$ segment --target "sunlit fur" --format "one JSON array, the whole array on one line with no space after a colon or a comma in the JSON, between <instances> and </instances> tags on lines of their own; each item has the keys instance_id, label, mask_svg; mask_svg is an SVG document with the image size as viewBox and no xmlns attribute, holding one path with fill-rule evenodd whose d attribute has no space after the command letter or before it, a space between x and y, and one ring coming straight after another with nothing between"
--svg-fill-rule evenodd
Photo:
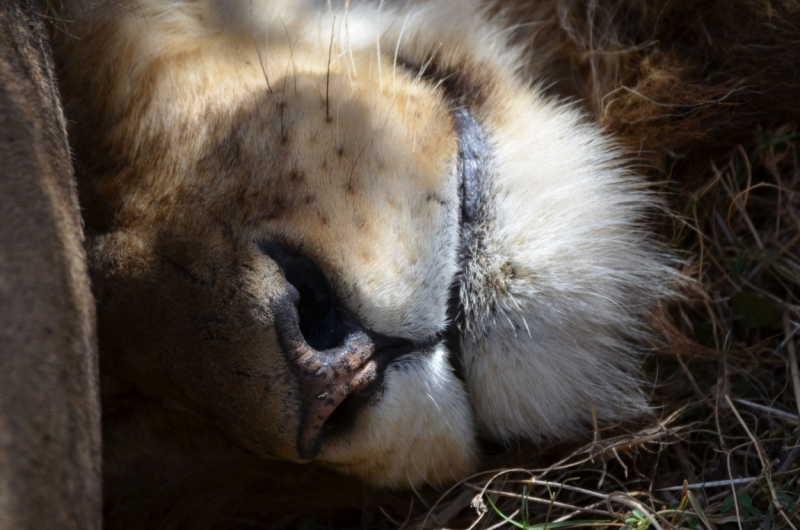
<instances>
[{"instance_id":1,"label":"sunlit fur","mask_svg":"<svg viewBox=\"0 0 800 530\"><path fill-rule=\"evenodd\" d=\"M107 377L132 382L140 391L207 418L240 445L263 456L300 462L295 446L301 396L277 344L270 312L258 304L281 297L286 289L277 267L258 250L259 241L276 240L299 249L318 264L347 308L376 332L416 340L437 336L448 326L447 306L453 281L459 282L464 383L454 375L442 339L424 355L389 367L380 397L359 413L350 429L325 440L317 462L376 484L395 487L448 483L469 473L478 462L478 435L499 441L559 439L589 427L593 408L602 424L633 418L647 409L637 382L637 352L648 336L647 317L670 294L675 275L649 237L645 219L656 203L610 138L571 105L542 97L535 80L517 77L521 57L476 1L365 2L275 1L140 1L70 5L57 12L54 44L72 136L98 305L102 363ZM458 263L457 135L445 83L455 79L466 93L460 101L481 124L491 149L485 202L466 263ZM109 458L124 461L126 448L110 447Z\"/></svg>"}]
</instances>

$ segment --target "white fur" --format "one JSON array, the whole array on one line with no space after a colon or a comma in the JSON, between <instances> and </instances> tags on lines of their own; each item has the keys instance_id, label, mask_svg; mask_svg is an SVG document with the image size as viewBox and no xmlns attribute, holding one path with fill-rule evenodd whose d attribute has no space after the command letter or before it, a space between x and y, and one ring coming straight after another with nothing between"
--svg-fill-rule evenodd
<instances>
[{"instance_id":1,"label":"white fur","mask_svg":"<svg viewBox=\"0 0 800 530\"><path fill-rule=\"evenodd\" d=\"M377 404L367 408L357 418L354 430L359 433L357 440L350 436L327 441L318 460L339 471L360 476L380 486L428 483L440 485L452 482L468 473L477 461L475 429L468 397L463 385L453 374L446 360L447 352L442 346L412 361L402 361L388 369L383 394Z\"/></svg>"},{"instance_id":2,"label":"white fur","mask_svg":"<svg viewBox=\"0 0 800 530\"><path fill-rule=\"evenodd\" d=\"M660 299L670 296L670 283L677 278L640 225L644 214L653 207L653 197L622 164L613 144L570 107L545 102L533 91L507 98L492 119L491 136L496 150L494 218L483 234L483 249L465 274L467 328L463 344L469 388L481 426L500 439L565 437L588 426L593 405L600 421L606 423L640 415L646 407L636 376L636 342L645 338L645 320Z\"/></svg>"}]
</instances>

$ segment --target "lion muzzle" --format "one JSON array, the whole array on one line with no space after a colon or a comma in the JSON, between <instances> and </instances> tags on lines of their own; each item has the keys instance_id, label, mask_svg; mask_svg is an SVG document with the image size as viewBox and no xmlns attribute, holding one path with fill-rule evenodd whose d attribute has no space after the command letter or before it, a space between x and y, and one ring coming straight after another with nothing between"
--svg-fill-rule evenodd
<instances>
[{"instance_id":1,"label":"lion muzzle","mask_svg":"<svg viewBox=\"0 0 800 530\"><path fill-rule=\"evenodd\" d=\"M275 301L272 308L278 341L286 359L298 383L301 407L296 443L297 455L304 460L311 460L319 454L322 446L324 426L348 396L373 392L379 388L386 368L401 357L425 347L410 340L382 335L368 329L359 319L342 308L320 269L310 260L284 245L271 243L261 245L261 249L278 264L286 281L286 295Z\"/></svg>"}]
</instances>

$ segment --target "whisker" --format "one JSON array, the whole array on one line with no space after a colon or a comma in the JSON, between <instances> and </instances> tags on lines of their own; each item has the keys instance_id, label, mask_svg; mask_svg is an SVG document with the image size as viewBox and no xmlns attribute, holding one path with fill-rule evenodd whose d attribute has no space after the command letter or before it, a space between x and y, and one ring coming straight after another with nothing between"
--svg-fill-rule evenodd
<instances>
[{"instance_id":1,"label":"whisker","mask_svg":"<svg viewBox=\"0 0 800 530\"><path fill-rule=\"evenodd\" d=\"M341 61L342 62L352 89L353 87L353 83L348 56L347 44L345 30L344 31L345 22L344 17L347 15L343 15L343 19L340 23L339 46L340 51L334 56L338 65Z\"/></svg>"},{"instance_id":2,"label":"whisker","mask_svg":"<svg viewBox=\"0 0 800 530\"><path fill-rule=\"evenodd\" d=\"M297 83L296 64L293 56L294 52L294 47L299 37L296 38L293 44L291 40L288 31L287 27L281 17L278 17L285 31L290 49L290 55L289 59L291 62L293 71L294 83L295 94L299 93L298 92L297 87ZM287 65L287 74L288 72L288 63Z\"/></svg>"},{"instance_id":3,"label":"whisker","mask_svg":"<svg viewBox=\"0 0 800 530\"><path fill-rule=\"evenodd\" d=\"M383 126L382 126L381 130L385 130L388 124L389 119L391 115L391 113L394 107L397 102L397 97L395 97L392 102L386 115Z\"/></svg>"},{"instance_id":4,"label":"whisker","mask_svg":"<svg viewBox=\"0 0 800 530\"><path fill-rule=\"evenodd\" d=\"M404 31L411 13L408 13L406 16L397 41L394 57L393 72L393 97L396 97L396 70L398 54Z\"/></svg>"},{"instance_id":5,"label":"whisker","mask_svg":"<svg viewBox=\"0 0 800 530\"><path fill-rule=\"evenodd\" d=\"M425 72L430 65L433 61L437 52L441 49L443 43L440 43L438 47L432 52L431 56L421 67L419 72L414 81L414 84L419 84Z\"/></svg>"},{"instance_id":6,"label":"whisker","mask_svg":"<svg viewBox=\"0 0 800 530\"><path fill-rule=\"evenodd\" d=\"M374 116L373 99L373 59L371 56L370 60L369 71L369 106L371 122L371 130L375 131L374 130L375 126Z\"/></svg>"},{"instance_id":7,"label":"whisker","mask_svg":"<svg viewBox=\"0 0 800 530\"><path fill-rule=\"evenodd\" d=\"M253 0L251 0L250 3L251 27L254 44L256 49L260 65L267 84L269 93L272 94L273 92L269 79L267 71L264 64L257 40L255 29L254 20L254 15Z\"/></svg>"},{"instance_id":8,"label":"whisker","mask_svg":"<svg viewBox=\"0 0 800 530\"><path fill-rule=\"evenodd\" d=\"M337 102L337 108L335 124L335 137L337 149L338 149L342 146L341 145L339 141L339 120L340 102Z\"/></svg>"},{"instance_id":9,"label":"whisker","mask_svg":"<svg viewBox=\"0 0 800 530\"><path fill-rule=\"evenodd\" d=\"M344 21L345 29L345 37L346 45L349 55L350 61L352 65L353 71L353 77L357 77L357 72L353 54L349 31L349 14L350 0L346 0L345 5ZM351 83L352 85L352 78Z\"/></svg>"},{"instance_id":10,"label":"whisker","mask_svg":"<svg viewBox=\"0 0 800 530\"><path fill-rule=\"evenodd\" d=\"M373 140L371 138L364 146L360 151L357 156L353 162L351 166L351 172L348 179L348 185L350 189L353 189L353 178L355 169L358 162L361 157L367 148L371 145Z\"/></svg>"},{"instance_id":11,"label":"whisker","mask_svg":"<svg viewBox=\"0 0 800 530\"><path fill-rule=\"evenodd\" d=\"M377 54L379 77L379 87L382 94L383 92L382 76L381 57L381 48L380 50L381 38L380 32L382 13L382 8L384 0L381 0L379 5L378 12L378 22L376 32L376 42Z\"/></svg>"},{"instance_id":12,"label":"whisker","mask_svg":"<svg viewBox=\"0 0 800 530\"><path fill-rule=\"evenodd\" d=\"M334 16L333 18L331 35L329 49L329 53L327 69L326 80L326 121L330 123L331 119L329 105L329 92L330 72L332 53L332 49L335 30L335 23L336 17ZM329 4L330 7L330 1Z\"/></svg>"}]
</instances>

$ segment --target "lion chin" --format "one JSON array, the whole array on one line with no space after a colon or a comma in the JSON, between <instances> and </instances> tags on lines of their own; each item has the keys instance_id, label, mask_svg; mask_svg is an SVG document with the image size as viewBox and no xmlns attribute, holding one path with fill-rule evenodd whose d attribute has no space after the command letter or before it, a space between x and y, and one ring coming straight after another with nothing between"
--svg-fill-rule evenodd
<instances>
[{"instance_id":1,"label":"lion chin","mask_svg":"<svg viewBox=\"0 0 800 530\"><path fill-rule=\"evenodd\" d=\"M586 430L594 413L601 424L631 419L648 411L637 383L637 351L650 335L647 323L653 309L671 296L677 275L665 254L650 238L644 221L658 201L630 169L616 144L572 106L548 99L515 73L520 58L477 1L347 2L210 0L192 2L140 1L64 3L53 27L53 42L73 147L97 309L103 378L134 389L138 396L211 425L237 446L265 458L322 465L379 486L443 485L468 475L478 464L479 441L558 440ZM113 437L114 421L106 420L106 458L116 470L137 442ZM104 410L118 407L111 383L104 383Z\"/></svg>"}]
</instances>

